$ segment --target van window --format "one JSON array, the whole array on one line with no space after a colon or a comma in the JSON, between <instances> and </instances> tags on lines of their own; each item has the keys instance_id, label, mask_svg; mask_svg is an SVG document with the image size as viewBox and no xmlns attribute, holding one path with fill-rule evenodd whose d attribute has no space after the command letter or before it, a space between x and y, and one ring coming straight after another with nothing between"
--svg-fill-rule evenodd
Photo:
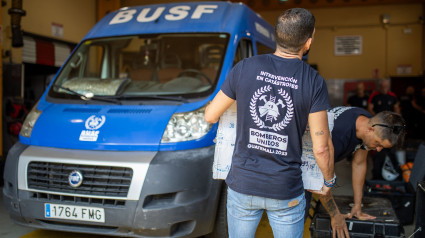
<instances>
[{"instance_id":1,"label":"van window","mask_svg":"<svg viewBox=\"0 0 425 238\"><path fill-rule=\"evenodd\" d=\"M74 57L75 59L72 63L71 62L72 66L69 70L69 76L70 78L79 77L84 77L84 75L86 75L90 77L100 77L100 64L101 60L97 60L98 56L102 56L104 51L103 46L94 46L90 47L89 51L86 57L84 57L81 53L77 53ZM81 62L84 60L88 60L87 61L86 63Z\"/></svg>"},{"instance_id":2,"label":"van window","mask_svg":"<svg viewBox=\"0 0 425 238\"><path fill-rule=\"evenodd\" d=\"M252 43L250 39L241 39L238 45L235 57L234 56L234 61L233 65L234 65L243 59L249 57L253 56L253 50Z\"/></svg>"},{"instance_id":3,"label":"van window","mask_svg":"<svg viewBox=\"0 0 425 238\"><path fill-rule=\"evenodd\" d=\"M149 95L177 95L187 97L204 96L212 92L217 82L228 41L228 34L196 33L198 34L162 34L105 38L86 41L82 43L63 68L49 93L49 96L61 98L69 98L72 91L85 95L89 93L95 96L123 96L127 97Z\"/></svg>"},{"instance_id":4,"label":"van window","mask_svg":"<svg viewBox=\"0 0 425 238\"><path fill-rule=\"evenodd\" d=\"M274 53L274 49L272 49L265 45L260 42L257 41L256 43L257 49L257 53L258 55L263 54L265 54Z\"/></svg>"}]
</instances>

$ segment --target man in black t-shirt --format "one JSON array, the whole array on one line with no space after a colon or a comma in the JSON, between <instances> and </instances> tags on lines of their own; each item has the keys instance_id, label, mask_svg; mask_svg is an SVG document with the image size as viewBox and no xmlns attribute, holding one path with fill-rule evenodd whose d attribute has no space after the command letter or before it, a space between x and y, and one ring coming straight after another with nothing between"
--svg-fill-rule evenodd
<instances>
[{"instance_id":1,"label":"man in black t-shirt","mask_svg":"<svg viewBox=\"0 0 425 238\"><path fill-rule=\"evenodd\" d=\"M348 106L359 107L365 109L367 109L368 105L368 100L369 96L365 94L364 84L363 82L359 82L356 86L356 94L350 97L349 98L347 102Z\"/></svg>"},{"instance_id":2,"label":"man in black t-shirt","mask_svg":"<svg viewBox=\"0 0 425 238\"><path fill-rule=\"evenodd\" d=\"M421 121L420 120L420 114L421 114L418 110L417 104L416 103L415 92L415 88L412 86L408 86L406 89L405 94L401 95L399 99L400 103L401 114L406 121L407 128L408 134L407 132L408 137L412 138L416 138L416 136L419 131L419 124L423 122ZM419 134L420 136L423 134Z\"/></svg>"},{"instance_id":3,"label":"man in black t-shirt","mask_svg":"<svg viewBox=\"0 0 425 238\"><path fill-rule=\"evenodd\" d=\"M423 110L421 111L425 113L425 87L421 89L421 93L417 101L417 106L418 104L419 108L418 110Z\"/></svg>"},{"instance_id":4,"label":"man in black t-shirt","mask_svg":"<svg viewBox=\"0 0 425 238\"><path fill-rule=\"evenodd\" d=\"M368 150L373 150L380 151L385 148L402 145L405 133L405 122L401 115L393 112L385 111L379 113L372 117L370 113L363 109L352 107L336 107L327 111L333 114L333 121L329 121L330 125L333 124L333 128L331 128L332 141L334 146L334 154L335 162L341 161L349 155L353 154L352 167L352 179L354 198L354 205L349 214L342 217L334 201L331 193L326 196L320 196L321 203L325 206L331 217L332 226L334 230L341 229L337 224L345 224L345 218L354 216L361 220L376 218L362 212L361 207L363 190L362 191L367 169L367 158ZM306 192L306 215L308 214L309 204L311 197L311 193ZM303 147L303 152L310 149ZM309 138L302 138L304 140Z\"/></svg>"},{"instance_id":5,"label":"man in black t-shirt","mask_svg":"<svg viewBox=\"0 0 425 238\"><path fill-rule=\"evenodd\" d=\"M398 113L400 113L399 103L396 94L391 91L390 90L390 80L388 79L381 79L379 82L378 87L378 91L374 91L370 96L368 100L368 111L373 115L374 115L382 111L392 111Z\"/></svg>"},{"instance_id":6,"label":"man in black t-shirt","mask_svg":"<svg viewBox=\"0 0 425 238\"><path fill-rule=\"evenodd\" d=\"M418 119L417 120L421 122L425 121L425 87L421 89L421 93L419 97L417 99L415 103L415 107L416 109L419 113ZM425 135L425 123L419 123L419 128L417 133L423 137L420 138L423 138L424 133Z\"/></svg>"},{"instance_id":7,"label":"man in black t-shirt","mask_svg":"<svg viewBox=\"0 0 425 238\"><path fill-rule=\"evenodd\" d=\"M368 111L373 115L374 115L382 111L391 111L396 113L401 114L398 98L397 98L396 94L390 91L391 86L390 83L390 79L383 79L379 80L378 87L378 91L374 91L370 96L368 102ZM373 166L372 171L373 179L383 179L381 173L382 168L385 162L385 158L387 154L393 154L392 150L386 149L382 149L384 150L378 152L374 154Z\"/></svg>"},{"instance_id":8,"label":"man in black t-shirt","mask_svg":"<svg viewBox=\"0 0 425 238\"><path fill-rule=\"evenodd\" d=\"M236 141L230 170L225 182L228 186L227 205L228 228L230 237L255 237L255 232L264 210L266 210L275 238L296 237L302 238L305 200L301 169L302 135L308 123L312 132L315 156L324 178L322 189L318 193L327 194L335 183L332 154L333 148L329 133L326 110L330 107L326 84L318 72L302 61L302 57L309 49L313 38L315 18L307 9L296 8L287 10L280 15L275 28L276 34L277 48L274 54L259 55L244 59L235 65L227 77L216 96L206 109L205 114L206 121L213 123L217 122L220 116L236 101L237 111Z\"/></svg>"}]
</instances>

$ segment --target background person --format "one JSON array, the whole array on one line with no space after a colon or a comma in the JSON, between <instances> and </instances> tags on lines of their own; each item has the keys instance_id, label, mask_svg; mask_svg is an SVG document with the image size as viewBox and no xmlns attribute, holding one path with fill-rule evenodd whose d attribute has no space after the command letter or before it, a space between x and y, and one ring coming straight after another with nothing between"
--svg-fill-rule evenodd
<instances>
[{"instance_id":1,"label":"background person","mask_svg":"<svg viewBox=\"0 0 425 238\"><path fill-rule=\"evenodd\" d=\"M369 95L366 95L365 92L365 87L363 82L358 82L356 85L356 94L351 96L347 101L348 106L359 107L365 109L369 108L368 107L368 103Z\"/></svg>"},{"instance_id":2,"label":"background person","mask_svg":"<svg viewBox=\"0 0 425 238\"><path fill-rule=\"evenodd\" d=\"M390 80L383 78L378 83L378 91L375 91L370 95L368 105L368 111L373 115L374 115L382 111L390 111L395 112L400 114L401 113L398 100L396 94L390 91ZM381 171L383 166L384 166L387 155L391 158L395 156L395 151L388 149L384 149L373 154L373 170L372 168L373 179L380 180L384 179Z\"/></svg>"},{"instance_id":3,"label":"background person","mask_svg":"<svg viewBox=\"0 0 425 238\"><path fill-rule=\"evenodd\" d=\"M419 139L423 139L423 135L425 134L425 123L423 123L425 120L425 87L421 89L421 92L419 96L414 102L414 107L417 111L418 112L418 116L417 120L419 121L418 132L417 131L418 137Z\"/></svg>"},{"instance_id":4,"label":"background person","mask_svg":"<svg viewBox=\"0 0 425 238\"><path fill-rule=\"evenodd\" d=\"M216 96L206 110L205 115L206 122L217 123L219 117L237 100L237 134L231 168L226 180L228 191L227 209L229 238L255 237L255 232L265 209L275 238L284 237L302 237L303 232L305 199L301 171L301 138L308 122L311 129L316 160L323 173L326 185L320 193L326 194L335 183L332 153L333 149L328 127L326 110L330 106L326 85L323 78L313 69L302 60L302 56L310 49L314 32L315 18L308 10L299 8L286 10L279 16L276 26L277 48L274 54L259 55L244 59L233 68Z\"/></svg>"},{"instance_id":5,"label":"background person","mask_svg":"<svg viewBox=\"0 0 425 238\"><path fill-rule=\"evenodd\" d=\"M422 110L423 113L425 113L425 87L421 89L421 93L417 101L417 105L419 106L418 110Z\"/></svg>"},{"instance_id":6,"label":"background person","mask_svg":"<svg viewBox=\"0 0 425 238\"><path fill-rule=\"evenodd\" d=\"M421 123L421 121L417 120L421 117L420 116L421 113L416 102L415 93L415 88L412 86L408 86L406 89L405 94L401 95L399 99L400 103L400 106L401 114L406 121L407 131L407 136L411 138L415 138L419 128L419 123Z\"/></svg>"},{"instance_id":7,"label":"background person","mask_svg":"<svg viewBox=\"0 0 425 238\"><path fill-rule=\"evenodd\" d=\"M399 103L398 102L396 94L390 91L390 80L388 79L381 79L378 84L378 90L373 92L370 96L368 102L368 111L373 115L374 115L382 111L392 111L398 113L400 113Z\"/></svg>"}]
</instances>

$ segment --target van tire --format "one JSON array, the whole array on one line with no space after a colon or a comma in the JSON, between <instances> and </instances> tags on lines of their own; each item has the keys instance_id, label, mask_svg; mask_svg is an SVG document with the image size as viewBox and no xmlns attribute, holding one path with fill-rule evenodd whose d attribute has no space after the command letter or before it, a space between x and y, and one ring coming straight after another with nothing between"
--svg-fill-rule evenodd
<instances>
[{"instance_id":1,"label":"van tire","mask_svg":"<svg viewBox=\"0 0 425 238\"><path fill-rule=\"evenodd\" d=\"M224 182L221 187L221 190L219 202L213 231L210 234L206 235L206 238L226 238L228 237L227 216L227 186Z\"/></svg>"}]
</instances>

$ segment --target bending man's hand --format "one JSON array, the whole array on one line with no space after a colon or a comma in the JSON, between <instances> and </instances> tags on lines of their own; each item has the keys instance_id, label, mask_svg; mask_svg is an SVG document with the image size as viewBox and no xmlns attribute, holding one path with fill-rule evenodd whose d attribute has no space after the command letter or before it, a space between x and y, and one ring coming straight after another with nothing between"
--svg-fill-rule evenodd
<instances>
[{"instance_id":1,"label":"bending man's hand","mask_svg":"<svg viewBox=\"0 0 425 238\"><path fill-rule=\"evenodd\" d=\"M360 220L369 220L376 219L376 217L370 215L362 212L361 207L361 205L356 205L351 209L351 213L349 214L349 218L352 218L353 216L359 219Z\"/></svg>"},{"instance_id":2,"label":"bending man's hand","mask_svg":"<svg viewBox=\"0 0 425 238\"><path fill-rule=\"evenodd\" d=\"M348 238L350 237L345 219L349 217L349 215L347 214L343 214L339 213L331 217L331 224L333 232L333 238L337 238L335 237L342 238Z\"/></svg>"},{"instance_id":3,"label":"bending man's hand","mask_svg":"<svg viewBox=\"0 0 425 238\"><path fill-rule=\"evenodd\" d=\"M315 194L316 194L324 196L329 196L330 194L331 188L324 185L323 185L321 189L322 190L306 190Z\"/></svg>"}]
</instances>

